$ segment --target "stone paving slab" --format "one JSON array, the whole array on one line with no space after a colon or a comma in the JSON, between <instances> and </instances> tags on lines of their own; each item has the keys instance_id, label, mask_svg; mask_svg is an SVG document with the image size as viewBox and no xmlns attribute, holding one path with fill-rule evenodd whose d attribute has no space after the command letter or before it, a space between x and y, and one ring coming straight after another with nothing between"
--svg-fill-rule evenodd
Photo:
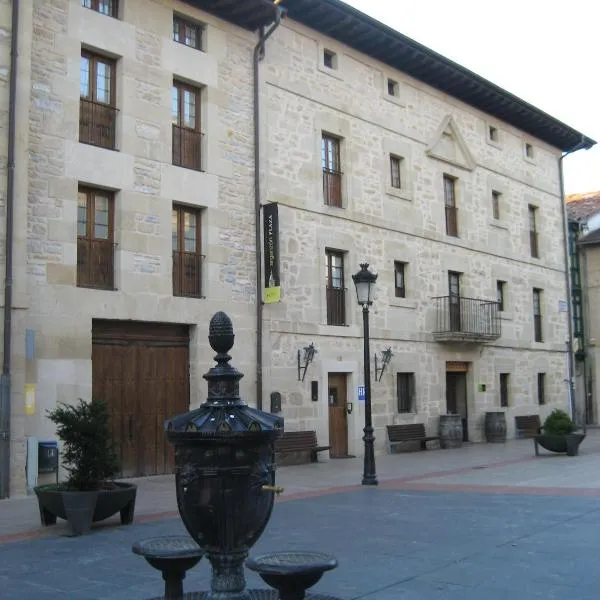
<instances>
[{"instance_id":1,"label":"stone paving slab","mask_svg":"<svg viewBox=\"0 0 600 600\"><path fill-rule=\"evenodd\" d=\"M410 490L452 491L519 494L524 493L551 495L600 495L600 429L589 429L579 457L546 454L540 457L534 457L532 440L512 440L502 444L468 444L453 450L430 450L377 456L377 472L382 487ZM279 468L277 472L277 483L285 487L285 493L276 500L282 502L296 499L359 489L362 470L362 458L341 460L323 460L319 463ZM29 496L0 501L0 544L20 539L59 535L66 532L66 525L60 522L56 527L44 528L40 526L37 502L34 496ZM178 516L173 475L132 479L138 486L136 509L136 522L140 523ZM102 522L101 527L118 524L118 517Z\"/></svg>"},{"instance_id":2,"label":"stone paving slab","mask_svg":"<svg viewBox=\"0 0 600 600\"><path fill-rule=\"evenodd\" d=\"M585 498L521 495L517 496L458 493L410 492L377 488L363 488L353 491L276 504L270 524L251 554L281 550L318 550L335 555L340 567L325 575L313 593L334 595L344 600L438 600L445 599L528 600L532 598L596 600L600 583L597 559L600 554L600 503L594 498ZM149 537L185 533L178 518L124 527L106 528L78 538L59 537L0 544L0 597L4 600L146 600L160 594L163 583L160 574L131 552L132 542ZM186 591L206 590L209 585L209 562L203 559L184 581ZM247 571L248 588L266 587L255 573Z\"/></svg>"}]
</instances>

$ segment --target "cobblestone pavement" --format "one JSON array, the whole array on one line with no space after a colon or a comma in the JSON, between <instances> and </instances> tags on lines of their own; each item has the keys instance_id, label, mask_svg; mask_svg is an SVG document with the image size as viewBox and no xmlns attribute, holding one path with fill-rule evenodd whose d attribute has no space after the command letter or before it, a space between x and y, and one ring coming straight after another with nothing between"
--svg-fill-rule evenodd
<instances>
[{"instance_id":1,"label":"cobblestone pavement","mask_svg":"<svg viewBox=\"0 0 600 600\"><path fill-rule=\"evenodd\" d=\"M331 594L346 600L474 599L549 600L575 596L579 600L596 599L600 588L600 572L596 565L600 550L600 431L591 429L578 458L547 454L536 459L530 439L498 445L473 444L453 451L431 451L378 457L379 488L362 488L359 484L362 465L360 458L279 469L278 480L287 490L276 504L270 524L253 552L314 548L337 556L340 565L314 588L315 593ZM132 542L149 537L185 533L177 516L172 476L140 479L136 525L115 528L113 520L86 537L66 538L64 526L40 529L35 501L30 497L0 502L0 598L8 600L142 600L160 595L162 588L161 576L131 551ZM186 577L185 590L200 590L209 588L209 563L204 559ZM265 587L255 574L247 571L248 587Z\"/></svg>"}]
</instances>

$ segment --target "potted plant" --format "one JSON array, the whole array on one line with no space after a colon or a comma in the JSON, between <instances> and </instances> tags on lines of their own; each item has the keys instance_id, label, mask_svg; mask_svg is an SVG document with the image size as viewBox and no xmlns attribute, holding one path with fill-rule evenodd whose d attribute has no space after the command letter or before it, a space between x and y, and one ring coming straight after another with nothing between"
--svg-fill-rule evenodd
<instances>
[{"instance_id":1,"label":"potted plant","mask_svg":"<svg viewBox=\"0 0 600 600\"><path fill-rule=\"evenodd\" d=\"M62 463L69 475L65 482L56 484L37 486L34 490L38 499L41 521L43 526L55 524L57 517L67 520L72 536L90 531L92 522L103 520L120 511L121 524L130 524L133 520L137 486L130 483L116 482L112 479L119 469L118 461L112 445L108 411L104 401L87 402L81 399L74 405L59 403L56 408L48 412L48 417L57 427L57 434L62 443Z\"/></svg>"},{"instance_id":2,"label":"potted plant","mask_svg":"<svg viewBox=\"0 0 600 600\"><path fill-rule=\"evenodd\" d=\"M559 453L565 453L569 456L576 456L578 453L579 446L585 437L585 433L576 433L577 427L566 412L556 408L546 419L541 429L542 432L534 437L535 453L539 455L538 444L549 451Z\"/></svg>"}]
</instances>

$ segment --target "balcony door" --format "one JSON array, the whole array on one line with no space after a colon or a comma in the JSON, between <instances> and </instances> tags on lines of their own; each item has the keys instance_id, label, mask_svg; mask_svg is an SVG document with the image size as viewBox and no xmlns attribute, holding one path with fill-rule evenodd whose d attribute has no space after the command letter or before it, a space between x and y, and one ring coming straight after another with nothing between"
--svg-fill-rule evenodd
<instances>
[{"instance_id":1,"label":"balcony door","mask_svg":"<svg viewBox=\"0 0 600 600\"><path fill-rule=\"evenodd\" d=\"M460 273L452 271L448 271L449 298L449 317L450 331L455 332L461 331L461 318L460 295Z\"/></svg>"}]
</instances>

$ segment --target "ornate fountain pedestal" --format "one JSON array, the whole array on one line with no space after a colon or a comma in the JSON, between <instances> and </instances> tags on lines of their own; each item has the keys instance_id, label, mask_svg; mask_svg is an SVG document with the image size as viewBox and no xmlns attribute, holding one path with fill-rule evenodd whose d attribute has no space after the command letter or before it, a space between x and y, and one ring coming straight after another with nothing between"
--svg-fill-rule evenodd
<instances>
[{"instance_id":1,"label":"ornate fountain pedestal","mask_svg":"<svg viewBox=\"0 0 600 600\"><path fill-rule=\"evenodd\" d=\"M270 517L274 501L275 483L274 443L283 428L283 418L249 407L239 396L239 380L244 376L229 364L231 358L228 354L234 343L233 326L226 313L218 312L212 317L209 327L209 342L216 354L215 359L218 364L203 376L208 382L208 400L199 408L165 422L166 435L175 448L176 490L179 513L190 535L205 552L213 571L211 590L206 596L209 600L249 600L251 595L245 590L244 565L249 550L260 537Z\"/></svg>"},{"instance_id":2,"label":"ornate fountain pedestal","mask_svg":"<svg viewBox=\"0 0 600 600\"><path fill-rule=\"evenodd\" d=\"M247 406L239 397L239 380L244 376L229 364L234 338L232 322L224 312L218 312L212 317L209 328L209 343L216 353L216 366L203 376L208 382L208 400L199 408L165 422L166 435L175 448L175 469L178 510L185 526L197 546L190 540L169 537L147 540L134 545L133 551L144 556L152 565L161 570L167 584L164 598L179 598L183 600L320 600L339 600L327 595L306 595L306 590L319 581L324 572L337 567L337 560L321 553L287 552L265 555L249 560L246 564L277 590L246 590L244 566L249 551L262 534L271 515L275 494L284 490L275 486L274 442L284 427L282 418ZM186 570L198 562L204 553L212 566L211 590L204 592L181 593Z\"/></svg>"}]
</instances>

